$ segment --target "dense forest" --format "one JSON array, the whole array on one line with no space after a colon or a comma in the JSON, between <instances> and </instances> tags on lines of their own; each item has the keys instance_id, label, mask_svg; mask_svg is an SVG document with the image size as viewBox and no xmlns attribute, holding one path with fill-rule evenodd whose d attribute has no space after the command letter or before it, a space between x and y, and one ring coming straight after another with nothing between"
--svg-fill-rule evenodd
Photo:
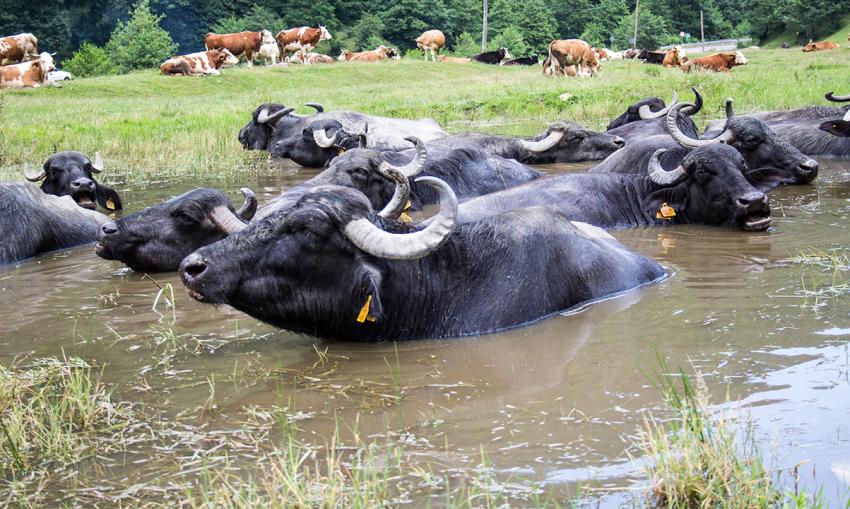
<instances>
[{"instance_id":1,"label":"dense forest","mask_svg":"<svg viewBox=\"0 0 850 509\"><path fill-rule=\"evenodd\" d=\"M482 0L209 0L201 2L188 0L148 0L152 12L162 16L161 24L182 52L201 50L205 32L269 28L273 33L285 27L326 25L335 38L321 51L335 54L340 48L363 49L384 42L403 49L414 47L413 39L425 29L440 28L446 35L449 48L458 53L474 52L480 45L482 25ZM704 10L706 38L750 36L757 40L778 32L794 34L798 42L834 31L844 15L850 11L850 0L642 0L640 6L640 34L637 46L648 47L680 41L680 31L699 38L699 11ZM489 0L490 46L508 46L516 55L542 51L553 38L583 38L596 45L618 48L628 47L634 20L635 0ZM101 47L106 44L119 22L127 19L137 0L86 0L64 1L0 0L0 36L26 31L35 33L44 48L58 53L60 58L69 57L85 40Z\"/></svg>"}]
</instances>

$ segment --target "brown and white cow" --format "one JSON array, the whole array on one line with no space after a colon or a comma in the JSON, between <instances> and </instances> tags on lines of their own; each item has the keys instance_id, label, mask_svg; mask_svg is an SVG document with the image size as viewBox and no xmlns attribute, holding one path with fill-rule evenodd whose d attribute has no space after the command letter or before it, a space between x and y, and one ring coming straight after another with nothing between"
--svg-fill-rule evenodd
<instances>
[{"instance_id":1,"label":"brown and white cow","mask_svg":"<svg viewBox=\"0 0 850 509\"><path fill-rule=\"evenodd\" d=\"M606 48L600 48L594 47L593 49L597 56L599 61L612 60L619 60L623 59L622 54L611 50Z\"/></svg>"},{"instance_id":2,"label":"brown and white cow","mask_svg":"<svg viewBox=\"0 0 850 509\"><path fill-rule=\"evenodd\" d=\"M233 56L228 50L211 50L204 52L199 52L170 58L161 65L161 71L163 75L181 75L185 76L204 75L219 75L221 66L228 60L228 55Z\"/></svg>"},{"instance_id":3,"label":"brown and white cow","mask_svg":"<svg viewBox=\"0 0 850 509\"><path fill-rule=\"evenodd\" d=\"M38 59L33 61L10 65L0 67L0 88L20 88L31 87L35 88L43 85L50 84L48 73L56 68L51 54L43 52L38 57Z\"/></svg>"},{"instance_id":4,"label":"brown and white cow","mask_svg":"<svg viewBox=\"0 0 850 509\"><path fill-rule=\"evenodd\" d=\"M39 59L39 55L37 47L38 43L37 39L32 33L23 33L12 36L4 37L0 38L0 66L11 65L33 60Z\"/></svg>"},{"instance_id":5,"label":"brown and white cow","mask_svg":"<svg viewBox=\"0 0 850 509\"><path fill-rule=\"evenodd\" d=\"M361 52L352 52L347 50L343 50L337 60L344 61L369 62L374 62L390 58L394 59L398 59L398 52L393 48L381 45L374 50Z\"/></svg>"},{"instance_id":6,"label":"brown and white cow","mask_svg":"<svg viewBox=\"0 0 850 509\"><path fill-rule=\"evenodd\" d=\"M434 62L436 61L438 52L445 46L445 37L442 31L434 29L426 31L415 40L418 48L422 51L426 62L430 53Z\"/></svg>"},{"instance_id":7,"label":"brown and white cow","mask_svg":"<svg viewBox=\"0 0 850 509\"><path fill-rule=\"evenodd\" d=\"M314 52L310 52L305 55L300 53L296 55L299 62L305 65L330 64L334 62L333 57L326 55Z\"/></svg>"},{"instance_id":8,"label":"brown and white cow","mask_svg":"<svg viewBox=\"0 0 850 509\"><path fill-rule=\"evenodd\" d=\"M596 54L588 43L582 40L576 39L570 39L566 40L555 40L550 43L548 60L552 75L559 72L568 77L569 73L568 68L573 67L577 76L584 76L583 70L589 71L590 76L598 73L601 68ZM558 68L554 67L556 63Z\"/></svg>"},{"instance_id":9,"label":"brown and white cow","mask_svg":"<svg viewBox=\"0 0 850 509\"><path fill-rule=\"evenodd\" d=\"M802 49L803 52L809 52L836 49L841 48L837 43L830 41L815 42L811 39Z\"/></svg>"},{"instance_id":10,"label":"brown and white cow","mask_svg":"<svg viewBox=\"0 0 850 509\"><path fill-rule=\"evenodd\" d=\"M248 66L252 66L255 54L259 52L263 42L264 34L271 38L271 33L266 30L259 32L244 32L225 34L207 33L204 40L207 51L216 50L227 50L237 57L244 55L246 58Z\"/></svg>"},{"instance_id":11,"label":"brown and white cow","mask_svg":"<svg viewBox=\"0 0 850 509\"><path fill-rule=\"evenodd\" d=\"M462 63L470 63L471 59L467 57L454 57L441 55L437 57L438 60L443 62Z\"/></svg>"},{"instance_id":12,"label":"brown and white cow","mask_svg":"<svg viewBox=\"0 0 850 509\"><path fill-rule=\"evenodd\" d=\"M333 38L324 25L317 28L304 26L278 32L275 37L279 46L281 53L281 59L285 59L288 52L299 52L306 54L316 47L321 41L330 40Z\"/></svg>"},{"instance_id":13,"label":"brown and white cow","mask_svg":"<svg viewBox=\"0 0 850 509\"><path fill-rule=\"evenodd\" d=\"M684 51L678 47L674 47L667 51L663 59L662 63L663 67L678 67L687 62L687 57L685 57Z\"/></svg>"},{"instance_id":14,"label":"brown and white cow","mask_svg":"<svg viewBox=\"0 0 850 509\"><path fill-rule=\"evenodd\" d=\"M680 69L685 72L689 72L693 68L724 72L729 72L732 67L739 65L745 65L749 62L740 50L733 53L718 53L703 57L691 59L681 65Z\"/></svg>"}]
</instances>

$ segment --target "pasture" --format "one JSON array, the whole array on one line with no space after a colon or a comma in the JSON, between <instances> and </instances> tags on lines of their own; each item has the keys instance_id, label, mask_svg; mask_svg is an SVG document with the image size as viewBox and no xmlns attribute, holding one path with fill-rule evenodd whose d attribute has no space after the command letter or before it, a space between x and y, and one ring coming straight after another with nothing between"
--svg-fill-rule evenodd
<instances>
[{"instance_id":1,"label":"pasture","mask_svg":"<svg viewBox=\"0 0 850 509\"><path fill-rule=\"evenodd\" d=\"M848 499L850 429L848 367L850 264L850 161L824 159L815 185L781 188L770 195L776 225L766 234L698 226L623 229L612 234L629 247L662 263L671 275L665 281L516 330L479 337L365 345L322 341L276 329L226 306L214 307L190 299L175 273L145 275L96 257L90 245L0 269L0 412L0 501L24 507L92 505L136 507L500 507L651 507L647 493L660 497L702 489L723 507L836 507ZM707 102L696 123L721 116L724 98L733 97L737 113L824 104L823 93L850 94L850 48L807 55L797 49L746 51L750 63L727 74L679 71L632 61L604 62L601 77L582 79L549 78L534 69L410 61L305 67L224 69L220 78L166 78L153 71L73 81L60 88L0 92L0 178L20 182L23 162L38 165L56 150L100 151L107 165L100 180L120 190L128 214L196 186L219 187L232 195L245 184L264 202L317 171L269 162L267 153L244 151L235 137L258 104L321 102L327 110L347 109L406 118L432 117L452 132L477 131L521 135L537 134L555 119L569 119L600 130L634 101L654 94L668 100L673 89L690 101L690 85L699 88ZM583 171L591 165L551 165L545 172ZM679 480L676 486L656 482L659 477ZM670 388L688 379L682 394Z\"/></svg>"}]
</instances>

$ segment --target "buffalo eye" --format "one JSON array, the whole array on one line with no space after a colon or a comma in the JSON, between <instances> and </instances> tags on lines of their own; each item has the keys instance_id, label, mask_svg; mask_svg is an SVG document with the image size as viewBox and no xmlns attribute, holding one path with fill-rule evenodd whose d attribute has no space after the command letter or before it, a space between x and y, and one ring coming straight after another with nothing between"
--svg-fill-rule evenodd
<instances>
[{"instance_id":1,"label":"buffalo eye","mask_svg":"<svg viewBox=\"0 0 850 509\"><path fill-rule=\"evenodd\" d=\"M368 176L368 173L366 169L359 167L352 169L350 173L350 174L357 179L366 180Z\"/></svg>"},{"instance_id":2,"label":"buffalo eye","mask_svg":"<svg viewBox=\"0 0 850 509\"><path fill-rule=\"evenodd\" d=\"M172 211L171 215L180 222L187 225L196 225L202 223L204 218L203 212L194 207L182 207Z\"/></svg>"}]
</instances>

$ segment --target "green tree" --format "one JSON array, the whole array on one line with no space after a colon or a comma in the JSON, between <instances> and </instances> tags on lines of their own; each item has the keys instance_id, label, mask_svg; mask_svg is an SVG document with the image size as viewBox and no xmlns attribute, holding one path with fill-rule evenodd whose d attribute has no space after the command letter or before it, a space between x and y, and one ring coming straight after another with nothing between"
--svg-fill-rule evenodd
<instances>
[{"instance_id":1,"label":"green tree","mask_svg":"<svg viewBox=\"0 0 850 509\"><path fill-rule=\"evenodd\" d=\"M644 49L655 49L664 44L674 43L678 41L677 34L674 34L669 21L663 17L653 14L653 12L641 5L639 16L639 29L636 47ZM616 49L624 49L630 47L630 42L634 32L634 14L629 14L620 19L614 34L614 45Z\"/></svg>"},{"instance_id":2,"label":"green tree","mask_svg":"<svg viewBox=\"0 0 850 509\"><path fill-rule=\"evenodd\" d=\"M799 42L807 42L809 38L816 40L835 31L840 25L842 18L847 13L849 1L844 0L786 0L780 11L781 18L786 27L795 27Z\"/></svg>"},{"instance_id":3,"label":"green tree","mask_svg":"<svg viewBox=\"0 0 850 509\"><path fill-rule=\"evenodd\" d=\"M478 40L469 33L468 32L464 32L455 39L455 42L451 49L452 55L463 57L469 57L479 53L481 48L480 40Z\"/></svg>"},{"instance_id":4,"label":"green tree","mask_svg":"<svg viewBox=\"0 0 850 509\"><path fill-rule=\"evenodd\" d=\"M104 49L94 44L87 42L83 42L79 50L73 54L72 58L64 61L63 64L64 70L68 71L77 77L85 77L112 74L117 72L116 66L112 62Z\"/></svg>"},{"instance_id":5,"label":"green tree","mask_svg":"<svg viewBox=\"0 0 850 509\"><path fill-rule=\"evenodd\" d=\"M391 7L379 12L385 26L384 37L394 45L400 48L408 48L415 47L415 39L429 27L424 18L423 2L419 0L398 0L391 3Z\"/></svg>"},{"instance_id":6,"label":"green tree","mask_svg":"<svg viewBox=\"0 0 850 509\"><path fill-rule=\"evenodd\" d=\"M492 50L496 50L502 47L506 47L514 57L527 56L530 50L524 40L523 35L518 27L510 26L502 30L502 31L488 42L488 49Z\"/></svg>"},{"instance_id":7,"label":"green tree","mask_svg":"<svg viewBox=\"0 0 850 509\"><path fill-rule=\"evenodd\" d=\"M490 17L490 25L491 33L497 35L511 26L518 28L523 35L524 41L532 52L541 53L547 48L549 43L557 37L556 26L552 12L543 0L493 0L491 4Z\"/></svg>"},{"instance_id":8,"label":"green tree","mask_svg":"<svg viewBox=\"0 0 850 509\"><path fill-rule=\"evenodd\" d=\"M177 48L170 36L159 24L165 16L152 14L147 0L141 0L133 10L130 18L126 23L119 21L106 46L106 52L121 72L127 72L131 70L157 67L165 59L173 55Z\"/></svg>"},{"instance_id":9,"label":"green tree","mask_svg":"<svg viewBox=\"0 0 850 509\"><path fill-rule=\"evenodd\" d=\"M241 17L231 16L222 19L212 26L212 32L221 33L232 33L246 31L259 31L265 29L269 30L274 34L278 31L283 28L284 24L280 17L273 11L266 7L254 4L251 9L246 15Z\"/></svg>"}]
</instances>

